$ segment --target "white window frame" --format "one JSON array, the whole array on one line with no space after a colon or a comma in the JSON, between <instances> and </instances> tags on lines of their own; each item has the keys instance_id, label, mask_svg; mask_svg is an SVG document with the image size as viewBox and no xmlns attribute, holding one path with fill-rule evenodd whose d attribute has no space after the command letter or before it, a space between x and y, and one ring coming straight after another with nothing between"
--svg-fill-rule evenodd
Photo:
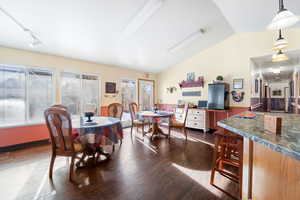
<instances>
[{"instance_id":1,"label":"white window frame","mask_svg":"<svg viewBox=\"0 0 300 200\"><path fill-rule=\"evenodd\" d=\"M136 92L135 96L135 100L137 103L138 98L137 100L138 96L137 98L138 94L137 96L138 90L137 92L138 88L138 85L137 87L138 83L137 84L138 80L133 78L129 78L124 77L120 78L120 82L119 86L121 90L121 83L123 80L134 81L135 83L135 94Z\"/></svg>"},{"instance_id":2,"label":"white window frame","mask_svg":"<svg viewBox=\"0 0 300 200\"><path fill-rule=\"evenodd\" d=\"M0 64L1 66L5 66L7 67L23 69L25 74L25 122L23 123L18 123L4 124L0 124L0 128L9 128L22 127L29 126L40 125L45 124L45 122L42 118L40 121L30 122L29 119L29 100L28 102L29 96L29 91L28 93L29 87L28 83L29 79L29 73L30 69L36 70L47 71L51 73L52 75L52 95L53 93L52 100L52 104L56 103L55 102L56 96L56 84L55 69L51 68L44 67L30 66L21 65L9 64Z\"/></svg>"},{"instance_id":3,"label":"white window frame","mask_svg":"<svg viewBox=\"0 0 300 200\"><path fill-rule=\"evenodd\" d=\"M67 71L62 71L59 73L60 79L60 93L61 91L60 99L60 103L62 103L62 78L63 80L62 74L65 73L70 73L75 74L80 76L80 87L82 90L83 82L82 75L93 76L97 76L98 78L98 83L99 81L98 88L98 97L97 110L97 114L100 115L101 113L101 96L102 92L101 83L101 78L100 74L96 73L81 72ZM80 97L80 109L82 115L83 107L82 100ZM82 96L81 91L80 89L80 96Z\"/></svg>"}]
</instances>

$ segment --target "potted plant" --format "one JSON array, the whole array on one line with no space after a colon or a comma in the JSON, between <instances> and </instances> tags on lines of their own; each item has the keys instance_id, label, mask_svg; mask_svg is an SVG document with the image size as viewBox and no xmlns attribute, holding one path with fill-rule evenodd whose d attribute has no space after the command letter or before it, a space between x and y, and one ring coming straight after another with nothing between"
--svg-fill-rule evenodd
<instances>
[{"instance_id":1,"label":"potted plant","mask_svg":"<svg viewBox=\"0 0 300 200\"><path fill-rule=\"evenodd\" d=\"M220 75L215 78L217 79L215 80L222 81L224 80L223 76Z\"/></svg>"},{"instance_id":2,"label":"potted plant","mask_svg":"<svg viewBox=\"0 0 300 200\"><path fill-rule=\"evenodd\" d=\"M216 81L214 82L223 82L224 79L223 76L220 75L216 77Z\"/></svg>"}]
</instances>

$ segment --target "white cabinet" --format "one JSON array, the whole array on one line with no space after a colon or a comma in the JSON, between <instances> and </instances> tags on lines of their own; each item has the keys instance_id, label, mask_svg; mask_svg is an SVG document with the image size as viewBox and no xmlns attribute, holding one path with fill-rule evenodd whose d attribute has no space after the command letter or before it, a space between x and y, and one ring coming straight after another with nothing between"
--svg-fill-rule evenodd
<instances>
[{"instance_id":1,"label":"white cabinet","mask_svg":"<svg viewBox=\"0 0 300 200\"><path fill-rule=\"evenodd\" d=\"M184 108L176 108L175 113L175 117L177 121L184 121Z\"/></svg>"},{"instance_id":2,"label":"white cabinet","mask_svg":"<svg viewBox=\"0 0 300 200\"><path fill-rule=\"evenodd\" d=\"M203 130L205 132L207 132L209 129L209 124L208 114L206 110L200 109L189 109L188 112L186 123L186 127L191 128Z\"/></svg>"}]
</instances>

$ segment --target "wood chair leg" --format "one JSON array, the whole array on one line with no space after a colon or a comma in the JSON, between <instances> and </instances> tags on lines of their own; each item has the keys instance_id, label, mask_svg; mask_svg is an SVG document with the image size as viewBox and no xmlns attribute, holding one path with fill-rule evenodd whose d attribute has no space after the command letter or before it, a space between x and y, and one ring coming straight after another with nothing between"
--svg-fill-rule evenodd
<instances>
[{"instance_id":1,"label":"wood chair leg","mask_svg":"<svg viewBox=\"0 0 300 200\"><path fill-rule=\"evenodd\" d=\"M57 155L53 152L51 156L51 158L49 170L49 178L52 179L53 169L56 156Z\"/></svg>"},{"instance_id":2,"label":"wood chair leg","mask_svg":"<svg viewBox=\"0 0 300 200\"><path fill-rule=\"evenodd\" d=\"M112 152L115 152L115 145L113 144Z\"/></svg>"},{"instance_id":3,"label":"wood chair leg","mask_svg":"<svg viewBox=\"0 0 300 200\"><path fill-rule=\"evenodd\" d=\"M186 142L187 140L187 132L185 126L183 129L183 133L184 131Z\"/></svg>"},{"instance_id":4,"label":"wood chair leg","mask_svg":"<svg viewBox=\"0 0 300 200\"><path fill-rule=\"evenodd\" d=\"M212 185L214 185L215 172L215 168L213 167L211 172L210 183Z\"/></svg>"},{"instance_id":5,"label":"wood chair leg","mask_svg":"<svg viewBox=\"0 0 300 200\"><path fill-rule=\"evenodd\" d=\"M76 155L72 156L71 161L69 175L69 179L72 183L73 180L72 177L73 179L74 164L75 160L75 156Z\"/></svg>"},{"instance_id":6,"label":"wood chair leg","mask_svg":"<svg viewBox=\"0 0 300 200\"><path fill-rule=\"evenodd\" d=\"M83 152L81 157L77 163L76 164L77 169L78 168L84 166L85 157L87 156L85 152Z\"/></svg>"},{"instance_id":7,"label":"wood chair leg","mask_svg":"<svg viewBox=\"0 0 300 200\"><path fill-rule=\"evenodd\" d=\"M211 173L210 182L211 185L214 185L215 171L217 163L218 151L218 143L215 143L215 147L213 155L212 169Z\"/></svg>"}]
</instances>

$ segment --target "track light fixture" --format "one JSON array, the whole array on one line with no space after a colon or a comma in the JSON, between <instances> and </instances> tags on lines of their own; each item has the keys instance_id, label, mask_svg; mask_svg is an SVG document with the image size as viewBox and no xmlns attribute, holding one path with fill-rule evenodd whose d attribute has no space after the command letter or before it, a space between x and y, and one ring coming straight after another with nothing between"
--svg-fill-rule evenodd
<instances>
[{"instance_id":1,"label":"track light fixture","mask_svg":"<svg viewBox=\"0 0 300 200\"><path fill-rule=\"evenodd\" d=\"M5 8L0 7L0 11L13 21L16 25L20 27L25 33L29 35L30 40L29 45L32 47L36 47L42 44L41 40L33 33L33 31L26 27L14 17L4 9Z\"/></svg>"}]
</instances>

